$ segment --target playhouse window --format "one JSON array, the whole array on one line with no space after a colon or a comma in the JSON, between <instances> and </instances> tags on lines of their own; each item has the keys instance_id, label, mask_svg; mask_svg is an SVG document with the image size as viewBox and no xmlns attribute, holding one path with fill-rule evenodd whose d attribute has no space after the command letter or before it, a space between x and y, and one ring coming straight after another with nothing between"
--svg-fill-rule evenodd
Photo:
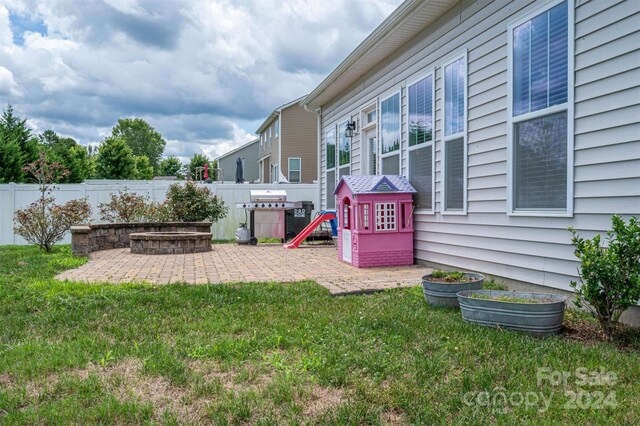
<instances>
[{"instance_id":1,"label":"playhouse window","mask_svg":"<svg viewBox=\"0 0 640 426\"><path fill-rule=\"evenodd\" d=\"M369 230L369 204L364 204L366 205L362 205L362 219L363 229L365 230Z\"/></svg>"},{"instance_id":2,"label":"playhouse window","mask_svg":"<svg viewBox=\"0 0 640 426\"><path fill-rule=\"evenodd\" d=\"M396 230L396 207L395 203L376 203L375 207L376 209L376 231L391 231Z\"/></svg>"},{"instance_id":3,"label":"playhouse window","mask_svg":"<svg viewBox=\"0 0 640 426\"><path fill-rule=\"evenodd\" d=\"M345 200L343 204L343 229L350 229L350 204L349 200Z\"/></svg>"}]
</instances>

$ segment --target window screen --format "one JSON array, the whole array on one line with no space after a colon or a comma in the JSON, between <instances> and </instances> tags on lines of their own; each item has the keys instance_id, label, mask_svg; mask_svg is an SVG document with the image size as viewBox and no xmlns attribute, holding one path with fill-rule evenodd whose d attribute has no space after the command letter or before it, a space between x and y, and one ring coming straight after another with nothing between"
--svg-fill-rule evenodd
<instances>
[{"instance_id":1,"label":"window screen","mask_svg":"<svg viewBox=\"0 0 640 426\"><path fill-rule=\"evenodd\" d=\"M433 205L432 167L433 163L432 158L432 147L429 145L425 147L409 151L409 178L410 182L417 192L414 196L414 203L417 208L432 209Z\"/></svg>"},{"instance_id":2,"label":"window screen","mask_svg":"<svg viewBox=\"0 0 640 426\"><path fill-rule=\"evenodd\" d=\"M464 210L464 140L461 138L445 142L445 210Z\"/></svg>"},{"instance_id":3,"label":"window screen","mask_svg":"<svg viewBox=\"0 0 640 426\"><path fill-rule=\"evenodd\" d=\"M328 209L335 209L335 197L333 194L336 188L336 178L335 169L326 173L327 184L326 186L327 190L326 197L326 205Z\"/></svg>"},{"instance_id":4,"label":"window screen","mask_svg":"<svg viewBox=\"0 0 640 426\"><path fill-rule=\"evenodd\" d=\"M515 193L514 208L519 209L566 209L567 198L567 112L559 113L518 123L514 127L515 167Z\"/></svg>"},{"instance_id":5,"label":"window screen","mask_svg":"<svg viewBox=\"0 0 640 426\"><path fill-rule=\"evenodd\" d=\"M409 146L413 146L427 142L432 141L433 122L432 105L432 77L429 76L413 84L408 87L409 139Z\"/></svg>"},{"instance_id":6,"label":"window screen","mask_svg":"<svg viewBox=\"0 0 640 426\"><path fill-rule=\"evenodd\" d=\"M389 175L400 175L399 153L388 157L386 157L381 160L382 164L382 174Z\"/></svg>"},{"instance_id":7,"label":"window screen","mask_svg":"<svg viewBox=\"0 0 640 426\"><path fill-rule=\"evenodd\" d=\"M380 131L382 150L382 154L389 153L400 149L400 95L396 94L381 102L380 106L381 112L381 126Z\"/></svg>"},{"instance_id":8,"label":"window screen","mask_svg":"<svg viewBox=\"0 0 640 426\"><path fill-rule=\"evenodd\" d=\"M464 97L466 80L464 58L460 58L444 67L445 103L444 108L445 132L445 136L453 135L464 132L465 112L465 101Z\"/></svg>"}]
</instances>

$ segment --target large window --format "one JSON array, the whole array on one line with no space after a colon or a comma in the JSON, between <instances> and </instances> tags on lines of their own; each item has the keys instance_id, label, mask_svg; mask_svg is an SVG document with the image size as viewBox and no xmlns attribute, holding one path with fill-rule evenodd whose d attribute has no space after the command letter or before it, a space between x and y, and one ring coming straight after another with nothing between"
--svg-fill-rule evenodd
<instances>
[{"instance_id":1,"label":"large window","mask_svg":"<svg viewBox=\"0 0 640 426\"><path fill-rule=\"evenodd\" d=\"M569 110L570 78L569 0L565 0L510 27L512 88L511 121L511 212L536 212L568 213L572 209L569 200L569 184L571 172L568 162L571 143L569 123L571 114Z\"/></svg>"},{"instance_id":2,"label":"large window","mask_svg":"<svg viewBox=\"0 0 640 426\"><path fill-rule=\"evenodd\" d=\"M288 160L288 181L291 183L301 183L301 158L290 157Z\"/></svg>"},{"instance_id":3,"label":"large window","mask_svg":"<svg viewBox=\"0 0 640 426\"><path fill-rule=\"evenodd\" d=\"M445 63L443 67L444 91L444 139L444 207L443 211L453 213L466 213L466 84L467 71L466 66L466 54Z\"/></svg>"},{"instance_id":4,"label":"large window","mask_svg":"<svg viewBox=\"0 0 640 426\"><path fill-rule=\"evenodd\" d=\"M347 121L338 126L338 138L339 142L338 151L338 159L339 171L340 177L346 175L350 175L350 165L351 143L351 139L345 135L345 131L346 133Z\"/></svg>"},{"instance_id":5,"label":"large window","mask_svg":"<svg viewBox=\"0 0 640 426\"><path fill-rule=\"evenodd\" d=\"M396 175L400 174L400 142L401 136L400 97L400 93L397 93L381 101L380 106L380 127L382 166L382 174Z\"/></svg>"},{"instance_id":6,"label":"large window","mask_svg":"<svg viewBox=\"0 0 640 426\"><path fill-rule=\"evenodd\" d=\"M413 83L408 85L408 129L409 145L408 149L409 169L409 180L418 192L414 198L416 207L429 210L433 210L433 76L429 75Z\"/></svg>"}]
</instances>

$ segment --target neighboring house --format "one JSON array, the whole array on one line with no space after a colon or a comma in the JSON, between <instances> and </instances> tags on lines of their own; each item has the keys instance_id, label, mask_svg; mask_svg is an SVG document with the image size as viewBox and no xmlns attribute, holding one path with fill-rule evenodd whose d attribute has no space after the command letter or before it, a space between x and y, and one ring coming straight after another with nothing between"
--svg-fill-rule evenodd
<instances>
[{"instance_id":1,"label":"neighboring house","mask_svg":"<svg viewBox=\"0 0 640 426\"><path fill-rule=\"evenodd\" d=\"M341 174L398 174L406 176L419 193L415 197L414 258L432 264L477 271L514 280L568 290L578 271L567 227L572 226L586 237L609 229L611 214L640 215L640 1L487 1L407 0L300 103L321 117L321 208L335 207L334 191ZM352 140L343 135L348 121L357 124Z\"/></svg>"},{"instance_id":2,"label":"neighboring house","mask_svg":"<svg viewBox=\"0 0 640 426\"><path fill-rule=\"evenodd\" d=\"M223 180L226 182L236 182L236 176L237 158L242 159L243 165L244 182L258 181L259 177L258 161L259 157L259 139L256 139L222 155L217 158L219 168L223 170Z\"/></svg>"},{"instance_id":3,"label":"neighboring house","mask_svg":"<svg viewBox=\"0 0 640 426\"><path fill-rule=\"evenodd\" d=\"M264 183L279 182L302 183L312 183L317 180L318 170L318 152L317 137L318 121L316 115L305 110L299 104L301 98L275 109L255 132L259 137L259 163L260 177Z\"/></svg>"}]
</instances>

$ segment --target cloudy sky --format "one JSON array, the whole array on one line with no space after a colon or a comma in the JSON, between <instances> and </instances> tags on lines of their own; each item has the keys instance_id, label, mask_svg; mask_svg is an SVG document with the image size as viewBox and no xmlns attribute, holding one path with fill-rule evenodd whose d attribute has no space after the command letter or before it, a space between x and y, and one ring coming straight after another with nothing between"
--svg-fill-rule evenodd
<instances>
[{"instance_id":1,"label":"cloudy sky","mask_svg":"<svg viewBox=\"0 0 640 426\"><path fill-rule=\"evenodd\" d=\"M107 136L119 117L142 117L161 132L168 142L165 154L187 158L197 151L214 157L252 139L256 129L274 108L308 93L386 17L400 4L402 0L165 0L0 0L0 107L4 109L9 102L37 133L50 129L85 144L94 144Z\"/></svg>"}]
</instances>

